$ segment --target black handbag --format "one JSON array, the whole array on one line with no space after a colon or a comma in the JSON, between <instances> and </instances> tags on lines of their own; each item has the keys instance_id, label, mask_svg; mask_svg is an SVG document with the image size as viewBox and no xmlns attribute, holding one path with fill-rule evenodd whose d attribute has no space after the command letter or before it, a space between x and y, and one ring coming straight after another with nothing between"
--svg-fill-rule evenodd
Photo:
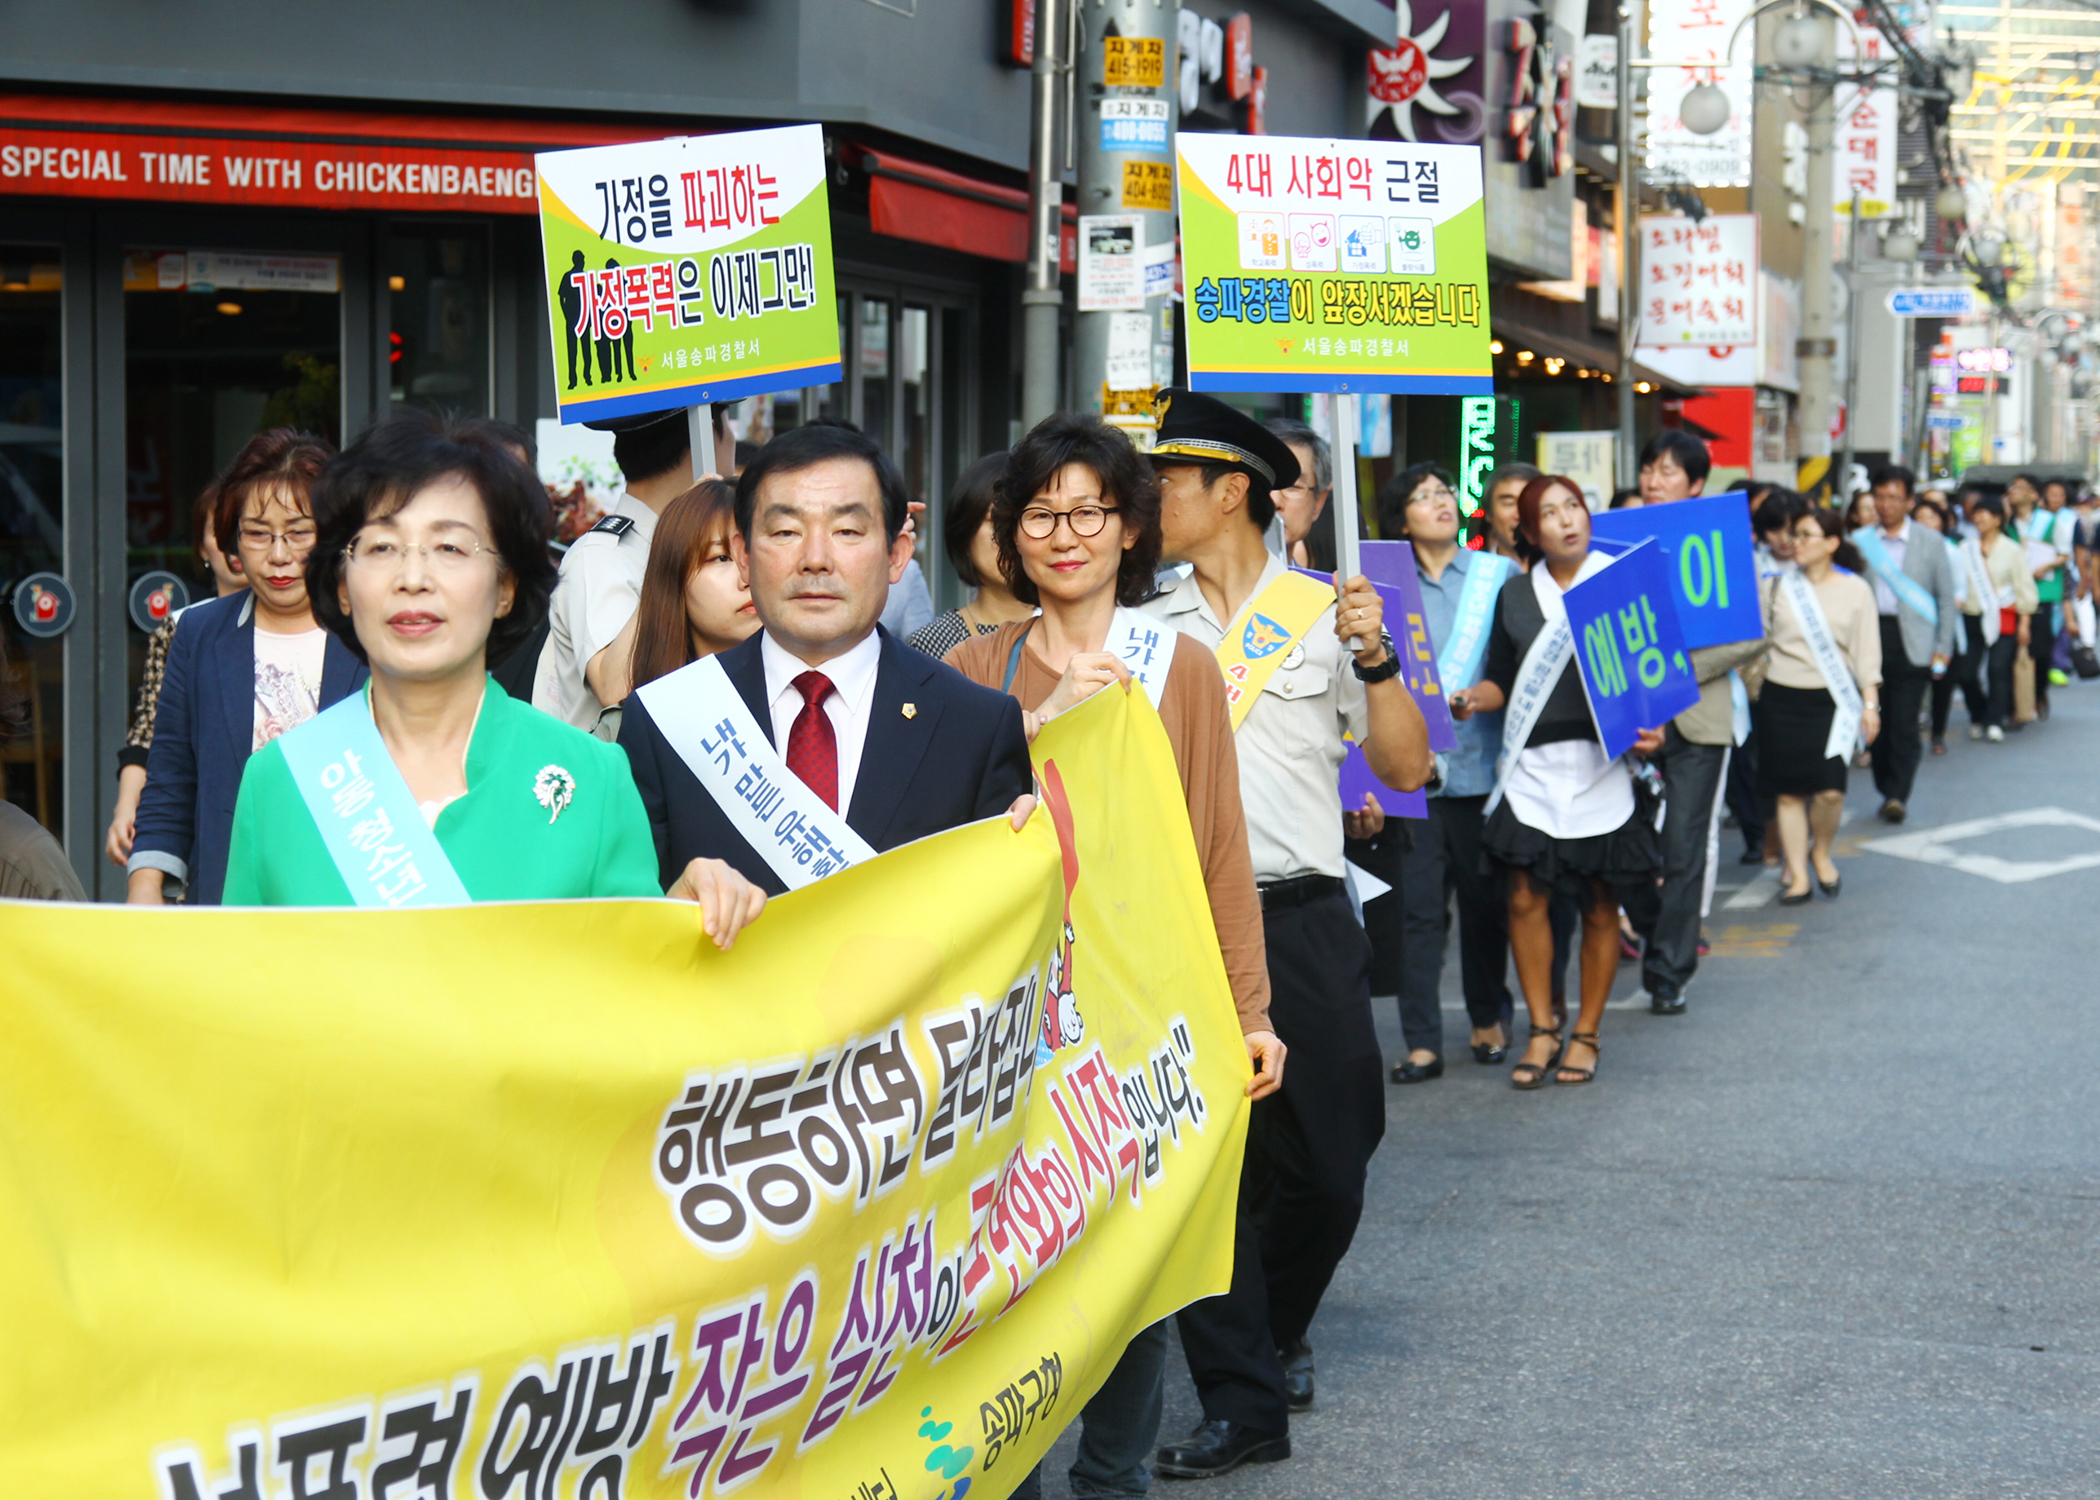
<instances>
[{"instance_id":1,"label":"black handbag","mask_svg":"<svg viewBox=\"0 0 2100 1500\"><path fill-rule=\"evenodd\" d=\"M2069 649L2070 661L2078 677L2082 680L2100 679L2100 657L2091 646L2083 642L2074 642Z\"/></svg>"}]
</instances>

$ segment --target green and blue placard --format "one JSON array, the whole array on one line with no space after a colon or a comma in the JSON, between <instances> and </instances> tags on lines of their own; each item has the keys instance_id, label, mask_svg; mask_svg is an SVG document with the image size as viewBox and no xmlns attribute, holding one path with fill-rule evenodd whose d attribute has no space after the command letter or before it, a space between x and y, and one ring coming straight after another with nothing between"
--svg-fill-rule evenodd
<instances>
[{"instance_id":1,"label":"green and blue placard","mask_svg":"<svg viewBox=\"0 0 2100 1500\"><path fill-rule=\"evenodd\" d=\"M1181 132L1175 135L1186 306L1184 315L1190 386L1205 391L1493 394L1481 150L1475 146Z\"/></svg>"},{"instance_id":2,"label":"green and blue placard","mask_svg":"<svg viewBox=\"0 0 2100 1500\"><path fill-rule=\"evenodd\" d=\"M1566 591L1565 600L1579 672L1605 754L1614 758L1630 749L1643 728L1658 728L1700 700L1700 690L1692 670L1673 595L1672 572L1658 542L1641 542L1589 579Z\"/></svg>"},{"instance_id":3,"label":"green and blue placard","mask_svg":"<svg viewBox=\"0 0 2100 1500\"><path fill-rule=\"evenodd\" d=\"M1699 649L1757 638L1764 633L1758 600L1756 568L1747 497L1742 491L1599 513L1592 518L1592 539L1603 551L1618 552L1643 541L1655 541L1662 557L1686 648Z\"/></svg>"}]
</instances>

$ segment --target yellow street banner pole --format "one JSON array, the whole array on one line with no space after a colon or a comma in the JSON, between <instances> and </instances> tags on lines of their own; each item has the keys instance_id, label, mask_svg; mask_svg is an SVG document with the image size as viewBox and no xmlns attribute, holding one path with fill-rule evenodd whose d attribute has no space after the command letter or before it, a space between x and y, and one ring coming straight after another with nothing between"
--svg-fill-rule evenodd
<instances>
[{"instance_id":1,"label":"yellow street banner pole","mask_svg":"<svg viewBox=\"0 0 2100 1500\"><path fill-rule=\"evenodd\" d=\"M493 905L404 912L160 909L0 903L0 1027L0 1485L12 1494L215 1500L441 1495L496 1500L616 1500L627 1496L998 1497L1022 1480L1144 1326L1228 1284L1248 1071L1169 747L1146 695L1106 691L1046 729L1035 749L1046 804L1019 835L999 818L913 844L776 901L725 957L704 940L695 907L652 901Z\"/></svg>"}]
</instances>

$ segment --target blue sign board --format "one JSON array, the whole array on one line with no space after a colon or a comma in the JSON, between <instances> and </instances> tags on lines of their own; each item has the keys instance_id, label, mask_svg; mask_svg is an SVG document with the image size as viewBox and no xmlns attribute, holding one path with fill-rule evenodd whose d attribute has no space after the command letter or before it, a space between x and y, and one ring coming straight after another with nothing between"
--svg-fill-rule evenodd
<instances>
[{"instance_id":1,"label":"blue sign board","mask_svg":"<svg viewBox=\"0 0 2100 1500\"><path fill-rule=\"evenodd\" d=\"M1957 431L1971 425L1972 419L1963 413L1934 411L1927 414L1927 427L1932 430Z\"/></svg>"},{"instance_id":2,"label":"blue sign board","mask_svg":"<svg viewBox=\"0 0 2100 1500\"><path fill-rule=\"evenodd\" d=\"M1889 291L1885 299L1887 310L1897 317L1950 318L1966 317L1977 311L1975 290L1968 287L1942 287L1944 288L1898 289Z\"/></svg>"},{"instance_id":3,"label":"blue sign board","mask_svg":"<svg viewBox=\"0 0 2100 1500\"><path fill-rule=\"evenodd\" d=\"M1671 569L1659 545L1651 542L1635 546L1593 577L1567 590L1565 601L1576 650L1577 665L1605 753L1615 758L1633 745L1641 728L1658 728L1699 701L1700 694L1672 596Z\"/></svg>"},{"instance_id":4,"label":"blue sign board","mask_svg":"<svg viewBox=\"0 0 2100 1500\"><path fill-rule=\"evenodd\" d=\"M1100 147L1101 151L1139 151L1165 154L1168 150L1168 107L1166 101L1134 98L1116 98L1101 100Z\"/></svg>"},{"instance_id":5,"label":"blue sign board","mask_svg":"<svg viewBox=\"0 0 2100 1500\"><path fill-rule=\"evenodd\" d=\"M1607 551L1649 540L1657 541L1669 576L1685 646L1698 649L1757 638L1763 634L1747 496L1741 491L1607 512L1592 517L1592 536Z\"/></svg>"}]
</instances>

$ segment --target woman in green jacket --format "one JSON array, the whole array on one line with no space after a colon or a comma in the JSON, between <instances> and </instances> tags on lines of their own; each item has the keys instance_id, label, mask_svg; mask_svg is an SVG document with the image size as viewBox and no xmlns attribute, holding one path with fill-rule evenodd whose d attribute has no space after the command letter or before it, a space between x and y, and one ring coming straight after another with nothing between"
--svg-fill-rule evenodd
<instances>
[{"instance_id":1,"label":"woman in green jacket","mask_svg":"<svg viewBox=\"0 0 2100 1500\"><path fill-rule=\"evenodd\" d=\"M543 615L557 576L546 549L547 510L539 482L513 452L473 430L410 411L372 430L330 464L314 490L317 538L307 569L316 617L371 666L370 687L288 733L250 760L239 792L224 902L228 905L358 906L387 909L481 901L660 896L653 840L624 753L509 697L487 674L487 661L529 636ZM669 894L701 902L707 932L724 948L763 905L763 893L718 861L691 867Z\"/></svg>"}]
</instances>

